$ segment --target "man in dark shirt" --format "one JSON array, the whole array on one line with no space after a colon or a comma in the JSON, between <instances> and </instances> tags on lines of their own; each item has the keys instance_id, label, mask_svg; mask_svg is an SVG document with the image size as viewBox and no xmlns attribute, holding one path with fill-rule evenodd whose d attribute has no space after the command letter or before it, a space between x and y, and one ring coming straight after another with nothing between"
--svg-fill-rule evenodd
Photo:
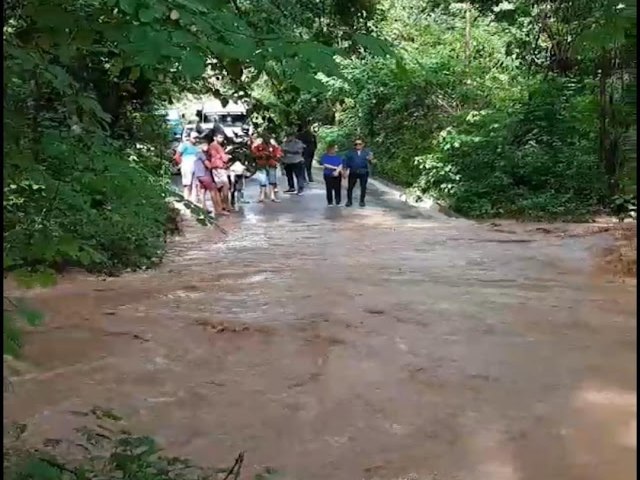
<instances>
[{"instance_id":1,"label":"man in dark shirt","mask_svg":"<svg viewBox=\"0 0 640 480\"><path fill-rule=\"evenodd\" d=\"M366 190L370 171L370 163L373 163L373 153L365 146L364 142L361 138L357 138L354 142L354 148L347 153L344 158L343 169L348 171L347 198L346 207L352 206L352 200L354 187L359 181L360 189L360 207L365 207Z\"/></svg>"},{"instance_id":2,"label":"man in dark shirt","mask_svg":"<svg viewBox=\"0 0 640 480\"><path fill-rule=\"evenodd\" d=\"M305 146L303 151L304 167L307 182L313 182L312 168L313 160L317 146L317 140L315 135L307 125L304 125L299 128L298 138Z\"/></svg>"}]
</instances>

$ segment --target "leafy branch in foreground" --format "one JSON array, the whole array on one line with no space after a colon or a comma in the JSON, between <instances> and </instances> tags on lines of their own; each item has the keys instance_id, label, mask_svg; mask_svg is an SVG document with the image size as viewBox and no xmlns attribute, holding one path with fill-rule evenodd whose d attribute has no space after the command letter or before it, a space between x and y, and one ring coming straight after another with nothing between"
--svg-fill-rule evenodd
<instances>
[{"instance_id":1,"label":"leafy branch in foreground","mask_svg":"<svg viewBox=\"0 0 640 480\"><path fill-rule=\"evenodd\" d=\"M85 418L87 424L75 429L76 438L66 440L49 438L44 440L41 448L30 448L23 439L28 427L24 424L14 424L8 433L10 440L4 443L4 475L7 480L105 480L114 478L136 480L239 480L246 454L240 452L230 467L204 467L196 465L187 459L166 455L156 441L148 436L136 436L126 429L122 419L109 408L95 407L87 412L71 412L76 416ZM257 475L256 479L277 479L277 471L267 467L264 472Z\"/></svg>"},{"instance_id":2,"label":"leafy branch in foreground","mask_svg":"<svg viewBox=\"0 0 640 480\"><path fill-rule=\"evenodd\" d=\"M43 314L39 311L31 307L23 299L14 299L3 295L3 354L15 357L19 356L22 346L21 323L33 327L40 325L43 319Z\"/></svg>"}]
</instances>

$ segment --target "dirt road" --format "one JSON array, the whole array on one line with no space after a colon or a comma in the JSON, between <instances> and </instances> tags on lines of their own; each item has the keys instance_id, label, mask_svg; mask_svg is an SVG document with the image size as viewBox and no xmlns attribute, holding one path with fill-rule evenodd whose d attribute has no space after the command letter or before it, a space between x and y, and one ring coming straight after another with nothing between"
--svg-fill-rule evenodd
<instances>
[{"instance_id":1,"label":"dirt road","mask_svg":"<svg viewBox=\"0 0 640 480\"><path fill-rule=\"evenodd\" d=\"M227 464L240 450L246 450L245 479L269 464L297 480L421 479L460 480L628 480L636 476L636 316L635 285L623 285L592 274L593 250L607 243L606 235L564 239L534 231L520 234L499 232L469 222L426 215L375 194L366 209L327 209L319 187L302 197L289 198L280 204L248 205L243 216L224 220L229 236L188 223L185 235L175 240L164 264L156 271L103 280L81 275L69 276L53 289L32 293L34 300L49 313L45 327L27 336L26 360L31 368L13 381L14 392L5 396L5 421L28 421L30 440L66 435L78 420L67 412L97 405L110 405L126 417L134 431L155 435L173 452L206 464Z\"/></svg>"}]
</instances>

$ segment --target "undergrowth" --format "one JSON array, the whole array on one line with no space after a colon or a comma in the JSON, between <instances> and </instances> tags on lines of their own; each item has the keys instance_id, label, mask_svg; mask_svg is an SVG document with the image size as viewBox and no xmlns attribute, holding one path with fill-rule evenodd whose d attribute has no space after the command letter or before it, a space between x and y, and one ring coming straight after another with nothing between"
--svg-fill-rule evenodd
<instances>
[{"instance_id":1,"label":"undergrowth","mask_svg":"<svg viewBox=\"0 0 640 480\"><path fill-rule=\"evenodd\" d=\"M129 480L239 480L246 455L241 451L229 466L219 467L200 466L187 459L166 454L153 437L136 435L127 429L121 417L109 409L95 407L88 412L71 412L84 419L84 424L74 429L75 438L69 439L46 438L38 449L28 445L24 438L28 428L26 424L14 424L5 434L3 471L5 480L110 480L114 479ZM254 480L276 480L283 477L273 468L267 467L254 476Z\"/></svg>"}]
</instances>

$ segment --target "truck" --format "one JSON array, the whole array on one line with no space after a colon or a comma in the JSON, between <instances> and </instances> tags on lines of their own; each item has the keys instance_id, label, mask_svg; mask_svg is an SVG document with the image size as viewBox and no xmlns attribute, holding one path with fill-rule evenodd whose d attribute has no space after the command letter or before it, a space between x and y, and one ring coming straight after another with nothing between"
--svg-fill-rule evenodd
<instances>
[{"instance_id":1,"label":"truck","mask_svg":"<svg viewBox=\"0 0 640 480\"><path fill-rule=\"evenodd\" d=\"M225 107L219 100L209 102L204 102L200 108L196 112L197 121L195 128L201 135L209 133L224 132L227 142L231 144L246 142L252 130L247 111L247 107L244 103L234 102L229 102Z\"/></svg>"}]
</instances>

